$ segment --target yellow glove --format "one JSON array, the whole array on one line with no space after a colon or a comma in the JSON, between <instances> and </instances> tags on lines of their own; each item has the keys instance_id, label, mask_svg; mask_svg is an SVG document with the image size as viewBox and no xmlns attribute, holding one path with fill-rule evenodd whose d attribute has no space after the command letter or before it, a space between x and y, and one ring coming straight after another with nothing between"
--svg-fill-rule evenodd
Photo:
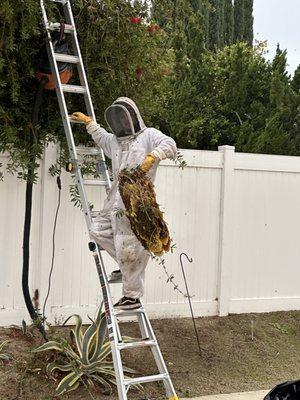
<instances>
[{"instance_id":1,"label":"yellow glove","mask_svg":"<svg viewBox=\"0 0 300 400\"><path fill-rule=\"evenodd\" d=\"M151 154L148 154L145 159L140 166L140 170L145 173L146 173L150 170L153 165L155 161L155 157Z\"/></svg>"},{"instance_id":2,"label":"yellow glove","mask_svg":"<svg viewBox=\"0 0 300 400\"><path fill-rule=\"evenodd\" d=\"M86 125L90 123L91 121L92 123L92 118L80 112L76 112L71 115L71 116L73 120L85 123Z\"/></svg>"}]
</instances>

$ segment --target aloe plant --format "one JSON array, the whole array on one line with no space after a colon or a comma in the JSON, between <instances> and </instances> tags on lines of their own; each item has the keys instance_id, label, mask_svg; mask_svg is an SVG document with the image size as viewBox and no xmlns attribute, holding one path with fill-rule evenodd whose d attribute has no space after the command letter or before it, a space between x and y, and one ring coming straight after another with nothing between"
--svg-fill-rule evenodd
<instances>
[{"instance_id":1,"label":"aloe plant","mask_svg":"<svg viewBox=\"0 0 300 400\"><path fill-rule=\"evenodd\" d=\"M7 346L10 341L8 340L6 340L1 343L0 344L0 361L6 361L10 359L11 358L9 354L3 352L4 348Z\"/></svg>"},{"instance_id":2,"label":"aloe plant","mask_svg":"<svg viewBox=\"0 0 300 400\"><path fill-rule=\"evenodd\" d=\"M58 341L50 341L33 350L35 352L42 352L55 350L63 355L61 362L53 362L48 364L46 370L49 375L55 370L59 370L68 373L60 382L56 389L56 394L61 395L69 391L77 389L81 379L85 378L88 384L93 386L94 382L99 383L107 390L111 391L111 384L116 385L116 379L113 362L108 358L111 353L110 341L105 342L106 326L106 321L101 304L95 322L91 318L91 323L84 333L82 326L82 319L79 315L75 314L69 317L64 323L75 317L75 326L71 331L74 343L62 338ZM124 372L135 374L134 370L123 366Z\"/></svg>"}]
</instances>

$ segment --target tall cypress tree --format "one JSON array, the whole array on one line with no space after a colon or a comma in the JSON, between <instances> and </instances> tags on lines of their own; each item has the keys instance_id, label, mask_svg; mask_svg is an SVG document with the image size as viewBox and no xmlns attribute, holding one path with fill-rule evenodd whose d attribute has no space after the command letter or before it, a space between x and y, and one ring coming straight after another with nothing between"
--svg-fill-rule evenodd
<instances>
[{"instance_id":1,"label":"tall cypress tree","mask_svg":"<svg viewBox=\"0 0 300 400\"><path fill-rule=\"evenodd\" d=\"M266 153L277 154L288 154L299 155L300 151L300 137L299 133L300 129L299 113L300 97L299 92L295 91L289 75L286 71L287 61L287 50L281 51L278 44L276 54L271 65L272 71L270 82L269 99L269 107L264 129L262 131L260 136L257 141L255 150Z\"/></svg>"},{"instance_id":2,"label":"tall cypress tree","mask_svg":"<svg viewBox=\"0 0 300 400\"><path fill-rule=\"evenodd\" d=\"M272 62L272 66L273 74L277 73L281 75L281 77L287 79L287 73L286 69L287 65L287 50L281 50L280 47L279 42L277 45L276 52L275 56Z\"/></svg>"},{"instance_id":3,"label":"tall cypress tree","mask_svg":"<svg viewBox=\"0 0 300 400\"><path fill-rule=\"evenodd\" d=\"M244 0L244 23L243 40L249 44L251 47L253 43L253 0Z\"/></svg>"},{"instance_id":4,"label":"tall cypress tree","mask_svg":"<svg viewBox=\"0 0 300 400\"><path fill-rule=\"evenodd\" d=\"M234 42L238 41L243 40L244 36L244 23L245 25L244 18L244 0L234 0Z\"/></svg>"},{"instance_id":5,"label":"tall cypress tree","mask_svg":"<svg viewBox=\"0 0 300 400\"><path fill-rule=\"evenodd\" d=\"M204 43L206 48L212 50L217 48L221 48L225 45L229 45L237 41L244 41L251 45L253 40L253 0L156 0L152 0L152 18L156 20L162 27L170 33L172 31L177 34L176 23L182 24L183 29L182 34L187 35L186 31L187 25L201 16Z\"/></svg>"},{"instance_id":6,"label":"tall cypress tree","mask_svg":"<svg viewBox=\"0 0 300 400\"><path fill-rule=\"evenodd\" d=\"M214 49L216 47L220 47L220 30L221 22L220 13L219 0L210 0L211 6L210 12L209 15L209 47L210 49Z\"/></svg>"},{"instance_id":7,"label":"tall cypress tree","mask_svg":"<svg viewBox=\"0 0 300 400\"><path fill-rule=\"evenodd\" d=\"M292 82L292 86L295 92L299 94L300 94L300 64L295 71L294 76Z\"/></svg>"},{"instance_id":8,"label":"tall cypress tree","mask_svg":"<svg viewBox=\"0 0 300 400\"><path fill-rule=\"evenodd\" d=\"M234 11L233 7L232 0L225 0L224 7L224 41L225 45L228 45L233 43L234 23Z\"/></svg>"},{"instance_id":9,"label":"tall cypress tree","mask_svg":"<svg viewBox=\"0 0 300 400\"><path fill-rule=\"evenodd\" d=\"M194 11L202 11L202 5L203 7L202 0L189 0L189 2L192 7Z\"/></svg>"},{"instance_id":10,"label":"tall cypress tree","mask_svg":"<svg viewBox=\"0 0 300 400\"><path fill-rule=\"evenodd\" d=\"M204 39L205 46L208 50L210 45L209 35L210 17L210 8L211 8L210 4L204 4L206 5L202 7L203 22L204 38Z\"/></svg>"},{"instance_id":11,"label":"tall cypress tree","mask_svg":"<svg viewBox=\"0 0 300 400\"><path fill-rule=\"evenodd\" d=\"M226 0L219 0L218 5L219 10L220 28L219 38L220 42L220 46L223 47L225 44L225 4Z\"/></svg>"}]
</instances>

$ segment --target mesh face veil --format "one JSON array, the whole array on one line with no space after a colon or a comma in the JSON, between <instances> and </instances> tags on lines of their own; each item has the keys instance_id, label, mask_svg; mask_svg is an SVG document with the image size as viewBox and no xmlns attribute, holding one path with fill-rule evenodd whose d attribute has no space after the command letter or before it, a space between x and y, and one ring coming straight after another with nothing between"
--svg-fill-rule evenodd
<instances>
[{"instance_id":1,"label":"mesh face veil","mask_svg":"<svg viewBox=\"0 0 300 400\"><path fill-rule=\"evenodd\" d=\"M117 101L113 104L118 104L123 106L129 111L133 124L135 132L136 133L140 131L141 129L140 122L139 124L138 118L136 112L132 106L128 103L121 101Z\"/></svg>"},{"instance_id":2,"label":"mesh face veil","mask_svg":"<svg viewBox=\"0 0 300 400\"><path fill-rule=\"evenodd\" d=\"M129 112L126 107L120 104L114 104L106 109L105 114L105 119L111 130L117 137L122 137L132 135L135 133L134 124L131 116Z\"/></svg>"}]
</instances>

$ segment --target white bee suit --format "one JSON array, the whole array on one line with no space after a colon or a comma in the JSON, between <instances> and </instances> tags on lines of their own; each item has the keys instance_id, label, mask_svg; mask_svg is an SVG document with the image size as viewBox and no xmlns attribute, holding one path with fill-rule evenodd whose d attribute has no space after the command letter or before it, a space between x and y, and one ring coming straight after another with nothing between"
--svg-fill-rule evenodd
<instances>
[{"instance_id":1,"label":"white bee suit","mask_svg":"<svg viewBox=\"0 0 300 400\"><path fill-rule=\"evenodd\" d=\"M113 181L112 186L104 203L104 208L94 220L90 233L98 244L113 257L118 264L122 273L123 287L123 296L134 298L140 298L143 294L143 287L145 268L149 259L149 252L145 250L132 231L128 219L125 215L117 216L117 212L125 208L118 189L118 174L122 169L135 167L143 162L148 154L152 154L157 159L148 173L149 177L153 183L159 161L168 158L176 158L177 150L175 141L155 128L146 128L136 104L132 100L125 97L120 97L112 105L121 104L130 110L131 116L135 113L136 121L130 125L135 127L133 134L121 137L108 132L93 121L87 125L87 130L92 136L96 144L103 149L105 155L110 158L112 163Z\"/></svg>"}]
</instances>

